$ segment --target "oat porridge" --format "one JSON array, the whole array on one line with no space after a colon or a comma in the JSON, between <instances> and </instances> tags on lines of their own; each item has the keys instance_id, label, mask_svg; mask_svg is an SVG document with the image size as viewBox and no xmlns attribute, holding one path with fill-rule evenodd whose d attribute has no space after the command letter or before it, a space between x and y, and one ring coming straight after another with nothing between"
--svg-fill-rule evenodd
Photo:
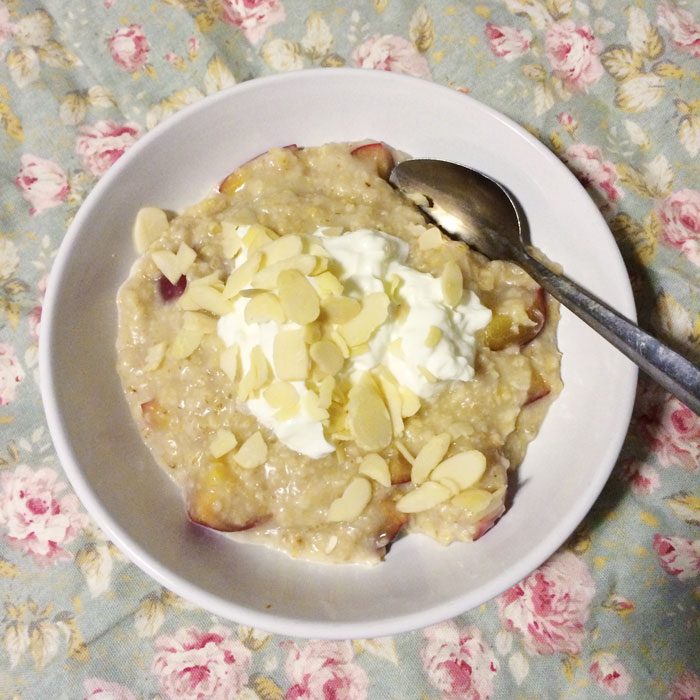
<instances>
[{"instance_id":1,"label":"oat porridge","mask_svg":"<svg viewBox=\"0 0 700 700\"><path fill-rule=\"evenodd\" d=\"M444 544L477 539L504 514L509 471L518 465L561 386L556 335L558 308L520 268L508 262L488 260L444 235L385 180L396 155L382 143L330 144L318 147L274 149L237 169L209 197L171 218L155 207L140 210L133 232L140 256L118 294L118 368L127 400L144 440L158 462L180 484L190 520L247 541L269 545L296 557L331 562L379 562L398 533L423 533Z\"/></svg>"}]
</instances>

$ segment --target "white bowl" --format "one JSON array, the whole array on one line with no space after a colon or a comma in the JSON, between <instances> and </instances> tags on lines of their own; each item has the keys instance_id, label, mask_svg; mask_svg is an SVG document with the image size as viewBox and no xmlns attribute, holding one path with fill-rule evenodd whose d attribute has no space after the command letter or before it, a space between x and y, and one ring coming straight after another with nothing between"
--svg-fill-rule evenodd
<instances>
[{"instance_id":1,"label":"white bowl","mask_svg":"<svg viewBox=\"0 0 700 700\"><path fill-rule=\"evenodd\" d=\"M82 206L66 236L52 271L42 324L40 368L47 419L59 458L79 498L105 532L134 562L164 586L220 616L278 633L308 637L353 638L381 636L419 628L456 615L487 601L532 571L561 545L585 515L605 484L618 454L631 415L637 369L569 312L563 312L559 331L564 387L519 471L519 484L510 509L493 529L475 543L443 547L420 535L400 539L383 563L375 567L318 565L297 561L265 548L239 544L188 523L178 489L152 460L131 419L115 369L116 293L135 257L131 235L133 218L141 205L155 205L174 211L200 199L233 168L272 146L377 139L415 156L457 161L478 168L506 184L521 201L529 217L533 241L574 278L631 318L635 315L630 286L618 250L597 208L570 172L540 143L508 119L461 93L431 83L389 73L324 68L249 81L187 108L142 138L99 182Z\"/></svg>"}]
</instances>

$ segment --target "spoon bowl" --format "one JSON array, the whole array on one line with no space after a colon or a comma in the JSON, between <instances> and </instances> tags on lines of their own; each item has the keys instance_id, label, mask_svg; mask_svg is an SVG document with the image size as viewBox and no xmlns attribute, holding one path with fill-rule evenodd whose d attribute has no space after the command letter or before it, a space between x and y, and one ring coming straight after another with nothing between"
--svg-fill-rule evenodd
<instances>
[{"instance_id":1,"label":"spoon bowl","mask_svg":"<svg viewBox=\"0 0 700 700\"><path fill-rule=\"evenodd\" d=\"M662 386L686 404L691 410L700 415L700 368L626 318L563 274L556 272L551 262L546 262L543 255L529 244L529 232L526 214L519 202L504 186L481 172L450 162L428 159L416 159L402 162L395 166L390 176L390 182L408 197L449 234L462 240L489 258L509 260L519 265L548 292L617 348Z\"/></svg>"}]
</instances>

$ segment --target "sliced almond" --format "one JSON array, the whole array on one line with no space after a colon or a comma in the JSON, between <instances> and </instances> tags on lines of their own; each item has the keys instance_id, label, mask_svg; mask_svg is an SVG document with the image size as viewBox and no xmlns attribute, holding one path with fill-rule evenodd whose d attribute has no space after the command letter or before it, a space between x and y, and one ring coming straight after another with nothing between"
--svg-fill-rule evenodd
<instances>
[{"instance_id":1,"label":"sliced almond","mask_svg":"<svg viewBox=\"0 0 700 700\"><path fill-rule=\"evenodd\" d=\"M182 275L176 254L171 251L165 250L160 250L151 252L151 258L158 269L168 280L171 284L175 285Z\"/></svg>"},{"instance_id":2,"label":"sliced almond","mask_svg":"<svg viewBox=\"0 0 700 700\"><path fill-rule=\"evenodd\" d=\"M359 314L362 308L361 303L356 299L344 296L332 296L323 300L321 305L324 313L324 319L332 323L339 324L343 324L349 322Z\"/></svg>"},{"instance_id":3,"label":"sliced almond","mask_svg":"<svg viewBox=\"0 0 700 700\"><path fill-rule=\"evenodd\" d=\"M264 246L261 250L264 256L265 265L267 266L282 260L301 254L303 246L301 238L296 235L285 235Z\"/></svg>"},{"instance_id":4,"label":"sliced almond","mask_svg":"<svg viewBox=\"0 0 700 700\"><path fill-rule=\"evenodd\" d=\"M370 501L372 496L372 487L370 482L363 477L357 476L348 485L341 496L333 501L329 508L327 518L328 522L351 522L360 516Z\"/></svg>"},{"instance_id":5,"label":"sliced almond","mask_svg":"<svg viewBox=\"0 0 700 700\"><path fill-rule=\"evenodd\" d=\"M234 460L242 467L246 469L253 469L263 464L267 460L268 447L261 433L257 431L244 442L234 456Z\"/></svg>"},{"instance_id":6,"label":"sliced almond","mask_svg":"<svg viewBox=\"0 0 700 700\"><path fill-rule=\"evenodd\" d=\"M166 342L162 342L152 346L148 349L144 363L143 369L148 372L156 370L161 364L164 358L166 349Z\"/></svg>"},{"instance_id":7,"label":"sliced almond","mask_svg":"<svg viewBox=\"0 0 700 700\"><path fill-rule=\"evenodd\" d=\"M402 344L402 338L397 338L391 342L388 347L388 352L402 359L404 358L404 354Z\"/></svg>"},{"instance_id":8,"label":"sliced almond","mask_svg":"<svg viewBox=\"0 0 700 700\"><path fill-rule=\"evenodd\" d=\"M197 255L195 251L190 246L183 242L180 245L176 254L176 261L179 267L181 275L186 275L192 264L196 259Z\"/></svg>"},{"instance_id":9,"label":"sliced almond","mask_svg":"<svg viewBox=\"0 0 700 700\"><path fill-rule=\"evenodd\" d=\"M399 390L402 400L402 416L405 418L415 415L420 409L420 399L416 394L406 387L401 386Z\"/></svg>"},{"instance_id":10,"label":"sliced almond","mask_svg":"<svg viewBox=\"0 0 700 700\"><path fill-rule=\"evenodd\" d=\"M183 327L200 331L203 335L216 333L217 327L217 320L206 314L194 311L185 311L183 315Z\"/></svg>"},{"instance_id":11,"label":"sliced almond","mask_svg":"<svg viewBox=\"0 0 700 700\"><path fill-rule=\"evenodd\" d=\"M223 255L229 259L233 259L242 247L242 241L239 235L239 228L237 225L230 222L221 222L221 243Z\"/></svg>"},{"instance_id":12,"label":"sliced almond","mask_svg":"<svg viewBox=\"0 0 700 700\"><path fill-rule=\"evenodd\" d=\"M343 284L329 271L325 271L320 274L316 275L314 279L319 296L323 299L341 295L343 291ZM359 311L359 302L358 304L358 313ZM313 253L313 248L311 252Z\"/></svg>"},{"instance_id":13,"label":"sliced almond","mask_svg":"<svg viewBox=\"0 0 700 700\"><path fill-rule=\"evenodd\" d=\"M438 345L442 337L442 331L438 326L431 326L424 342L427 348L433 348Z\"/></svg>"},{"instance_id":14,"label":"sliced almond","mask_svg":"<svg viewBox=\"0 0 700 700\"><path fill-rule=\"evenodd\" d=\"M450 433L441 433L430 438L417 455L411 473L411 479L414 484L421 484L427 480L431 473L443 459L451 443L452 439Z\"/></svg>"},{"instance_id":15,"label":"sliced almond","mask_svg":"<svg viewBox=\"0 0 700 700\"><path fill-rule=\"evenodd\" d=\"M404 513L419 513L430 509L449 499L452 495L449 489L438 483L430 481L424 483L402 496L396 504L397 510Z\"/></svg>"},{"instance_id":16,"label":"sliced almond","mask_svg":"<svg viewBox=\"0 0 700 700\"><path fill-rule=\"evenodd\" d=\"M275 381L263 391L263 396L270 406L278 410L287 410L292 408L299 403L299 395L297 390L291 383L284 381Z\"/></svg>"},{"instance_id":17,"label":"sliced almond","mask_svg":"<svg viewBox=\"0 0 700 700\"><path fill-rule=\"evenodd\" d=\"M318 384L319 408L328 409L332 403L333 391L335 387L335 380L333 376L327 376Z\"/></svg>"},{"instance_id":18,"label":"sliced almond","mask_svg":"<svg viewBox=\"0 0 700 700\"><path fill-rule=\"evenodd\" d=\"M309 364L308 351L304 339L304 329L297 329L281 330L275 337L273 344L273 363L276 376L282 380L293 381L306 379L309 373Z\"/></svg>"},{"instance_id":19,"label":"sliced almond","mask_svg":"<svg viewBox=\"0 0 700 700\"><path fill-rule=\"evenodd\" d=\"M258 253L248 258L247 260L232 271L228 278L223 291L223 296L227 299L231 299L238 295L244 288L249 286L254 276L258 270L262 260L262 256Z\"/></svg>"},{"instance_id":20,"label":"sliced almond","mask_svg":"<svg viewBox=\"0 0 700 700\"><path fill-rule=\"evenodd\" d=\"M260 324L270 322L274 322L281 325L285 320L285 314L281 303L278 297L271 292L264 292L254 295L247 304L244 311L244 318L247 324Z\"/></svg>"},{"instance_id":21,"label":"sliced almond","mask_svg":"<svg viewBox=\"0 0 700 700\"><path fill-rule=\"evenodd\" d=\"M205 285L192 285L188 292L188 299L200 308L218 316L222 316L232 311L233 306L230 300L221 292L212 287Z\"/></svg>"},{"instance_id":22,"label":"sliced almond","mask_svg":"<svg viewBox=\"0 0 700 700\"><path fill-rule=\"evenodd\" d=\"M255 382L252 387L254 390L258 389L267 384L271 376L271 370L266 357L260 346L255 346L250 353L250 366L255 374Z\"/></svg>"},{"instance_id":23,"label":"sliced almond","mask_svg":"<svg viewBox=\"0 0 700 700\"><path fill-rule=\"evenodd\" d=\"M480 452L476 450L470 450L453 455L436 466L430 475L430 479L439 480L445 478L449 478L458 483L461 491L475 485L481 478L485 472L487 464L485 456Z\"/></svg>"},{"instance_id":24,"label":"sliced almond","mask_svg":"<svg viewBox=\"0 0 700 700\"><path fill-rule=\"evenodd\" d=\"M397 450L410 465L413 465L415 461L415 457L414 456L403 442L399 440L395 440L394 444Z\"/></svg>"},{"instance_id":25,"label":"sliced almond","mask_svg":"<svg viewBox=\"0 0 700 700\"><path fill-rule=\"evenodd\" d=\"M303 406L309 416L315 421L324 422L329 419L329 412L320 406L319 397L314 391L309 390L303 395L302 402Z\"/></svg>"},{"instance_id":26,"label":"sliced almond","mask_svg":"<svg viewBox=\"0 0 700 700\"><path fill-rule=\"evenodd\" d=\"M419 235L418 242L419 248L424 251L441 247L443 244L443 238L439 229L431 226L427 228Z\"/></svg>"},{"instance_id":27,"label":"sliced almond","mask_svg":"<svg viewBox=\"0 0 700 700\"><path fill-rule=\"evenodd\" d=\"M277 238L277 234L275 232L260 224L251 224L242 238L242 243L246 246L249 252L257 250L265 246L273 241Z\"/></svg>"},{"instance_id":28,"label":"sliced almond","mask_svg":"<svg viewBox=\"0 0 700 700\"><path fill-rule=\"evenodd\" d=\"M391 297L389 298L396 300L398 291L399 291L403 283L402 279L398 274L393 274L387 279L385 287L388 295Z\"/></svg>"},{"instance_id":29,"label":"sliced almond","mask_svg":"<svg viewBox=\"0 0 700 700\"><path fill-rule=\"evenodd\" d=\"M320 312L320 302L317 292L305 276L295 269L289 269L281 271L277 280L279 297L286 316L291 321L303 325L314 322L318 317Z\"/></svg>"},{"instance_id":30,"label":"sliced almond","mask_svg":"<svg viewBox=\"0 0 700 700\"><path fill-rule=\"evenodd\" d=\"M422 366L418 366L418 369L422 376L430 383L436 383L438 380L436 376L426 368Z\"/></svg>"},{"instance_id":31,"label":"sliced almond","mask_svg":"<svg viewBox=\"0 0 700 700\"><path fill-rule=\"evenodd\" d=\"M440 279L444 302L451 307L455 307L461 300L463 293L463 278L461 270L455 261L451 260L446 263Z\"/></svg>"},{"instance_id":32,"label":"sliced almond","mask_svg":"<svg viewBox=\"0 0 700 700\"><path fill-rule=\"evenodd\" d=\"M368 451L378 451L388 446L392 438L392 427L390 415L378 391L375 383L369 374L365 373L349 392L348 399L348 423L356 444L362 449Z\"/></svg>"},{"instance_id":33,"label":"sliced almond","mask_svg":"<svg viewBox=\"0 0 700 700\"><path fill-rule=\"evenodd\" d=\"M219 359L219 365L222 370L228 376L231 381L235 381L238 375L239 367L239 348L237 345L233 345L224 349L220 354Z\"/></svg>"},{"instance_id":34,"label":"sliced almond","mask_svg":"<svg viewBox=\"0 0 700 700\"><path fill-rule=\"evenodd\" d=\"M360 474L371 478L386 487L391 487L391 479L389 466L385 459L380 455L376 453L371 453L364 456L360 464L359 469Z\"/></svg>"},{"instance_id":35,"label":"sliced almond","mask_svg":"<svg viewBox=\"0 0 700 700\"><path fill-rule=\"evenodd\" d=\"M447 477L443 477L438 479L433 479L431 476L431 481L434 481L446 487L450 492L453 496L457 494L461 491L460 487L458 483L452 479Z\"/></svg>"},{"instance_id":36,"label":"sliced almond","mask_svg":"<svg viewBox=\"0 0 700 700\"><path fill-rule=\"evenodd\" d=\"M140 254L145 253L149 246L167 232L169 227L167 216L162 209L155 207L143 207L138 212L134 223L133 234L133 239L136 250Z\"/></svg>"},{"instance_id":37,"label":"sliced almond","mask_svg":"<svg viewBox=\"0 0 700 700\"><path fill-rule=\"evenodd\" d=\"M339 347L331 340L327 339L323 339L311 345L309 352L310 356L322 371L326 374L331 376L337 374L343 367L345 361Z\"/></svg>"},{"instance_id":38,"label":"sliced almond","mask_svg":"<svg viewBox=\"0 0 700 700\"><path fill-rule=\"evenodd\" d=\"M396 382L392 380L388 371L379 373L379 380L383 395L390 414L394 436L399 436L403 434L404 428L404 424L402 416L402 400Z\"/></svg>"},{"instance_id":39,"label":"sliced almond","mask_svg":"<svg viewBox=\"0 0 700 700\"><path fill-rule=\"evenodd\" d=\"M321 340L322 336L322 328L318 322L313 322L315 323L306 324L304 328L304 335L305 341L307 345L311 345Z\"/></svg>"},{"instance_id":40,"label":"sliced almond","mask_svg":"<svg viewBox=\"0 0 700 700\"><path fill-rule=\"evenodd\" d=\"M344 359L348 359L350 356L350 349L347 344L345 340L335 328L329 334L329 338L332 339L339 348Z\"/></svg>"},{"instance_id":41,"label":"sliced almond","mask_svg":"<svg viewBox=\"0 0 700 700\"><path fill-rule=\"evenodd\" d=\"M199 347L205 334L201 330L194 328L190 328L183 326L176 335L167 352L172 357L176 359L186 359Z\"/></svg>"},{"instance_id":42,"label":"sliced almond","mask_svg":"<svg viewBox=\"0 0 700 700\"><path fill-rule=\"evenodd\" d=\"M452 499L452 503L462 508L466 511L468 516L473 516L485 510L490 506L493 496L490 492L484 489L474 488L469 488L462 491Z\"/></svg>"},{"instance_id":43,"label":"sliced almond","mask_svg":"<svg viewBox=\"0 0 700 700\"><path fill-rule=\"evenodd\" d=\"M338 330L350 347L360 345L367 342L378 327L386 320L390 301L387 295L382 292L368 294L363 300L361 312L352 319L338 326Z\"/></svg>"},{"instance_id":44,"label":"sliced almond","mask_svg":"<svg viewBox=\"0 0 700 700\"><path fill-rule=\"evenodd\" d=\"M276 289L278 285L278 278L281 272L285 270L297 270L303 275L309 275L313 270L316 265L316 257L308 254L302 254L281 260L266 266L254 275L252 279L252 286L259 289Z\"/></svg>"},{"instance_id":45,"label":"sliced almond","mask_svg":"<svg viewBox=\"0 0 700 700\"><path fill-rule=\"evenodd\" d=\"M215 435L212 441L209 445L209 451L212 456L217 459L223 456L232 450L237 446L237 440L234 434L229 429L219 429Z\"/></svg>"}]
</instances>

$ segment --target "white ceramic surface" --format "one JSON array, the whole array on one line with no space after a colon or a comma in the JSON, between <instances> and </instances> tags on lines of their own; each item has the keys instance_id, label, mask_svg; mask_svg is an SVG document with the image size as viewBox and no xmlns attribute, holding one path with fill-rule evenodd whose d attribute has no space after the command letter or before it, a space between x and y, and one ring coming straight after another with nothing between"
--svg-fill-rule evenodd
<instances>
[{"instance_id":1,"label":"white ceramic surface","mask_svg":"<svg viewBox=\"0 0 700 700\"><path fill-rule=\"evenodd\" d=\"M522 465L512 505L499 524L475 543L442 547L419 535L401 539L382 565L333 567L294 561L270 550L236 543L188 523L178 490L154 463L131 421L115 369L116 292L134 259L130 230L138 208L151 204L175 211L198 200L231 169L272 146L377 139L415 156L452 160L480 169L506 184L522 202L529 218L533 241L576 279L632 319L635 313L630 286L617 248L595 205L568 170L540 143L508 119L463 94L426 82L389 73L325 68L280 75L244 83L187 108L142 138L99 182L84 203L67 234L52 271L44 311L40 357L42 391L49 427L61 462L81 501L110 538L140 567L169 589L225 618L278 633L310 637L351 638L381 636L417 628L451 617L489 600L542 563L568 537L598 496L616 460L629 421L636 382L636 368L569 313L563 311L559 336L565 387Z\"/></svg>"}]
</instances>

